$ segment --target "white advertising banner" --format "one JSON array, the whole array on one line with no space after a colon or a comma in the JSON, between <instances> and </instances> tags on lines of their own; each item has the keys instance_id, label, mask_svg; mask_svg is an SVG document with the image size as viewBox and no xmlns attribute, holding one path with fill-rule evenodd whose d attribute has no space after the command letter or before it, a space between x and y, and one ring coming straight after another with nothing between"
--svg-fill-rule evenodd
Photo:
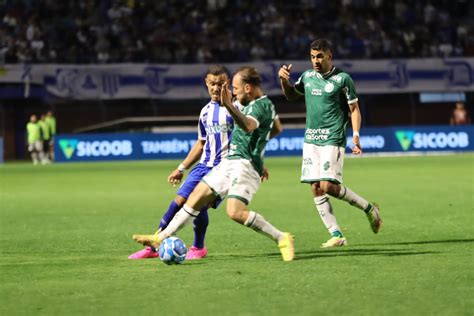
<instances>
[{"instance_id":1,"label":"white advertising banner","mask_svg":"<svg viewBox=\"0 0 474 316\"><path fill-rule=\"evenodd\" d=\"M35 85L43 86L50 95L62 98L79 99L113 99L136 98L177 99L208 98L203 79L209 65L203 64L125 64L83 65L39 64L37 65L5 65L0 68L0 83ZM439 59L427 59L367 60L335 60L335 65L350 74L355 82L358 94L464 91L474 91L474 58L461 58ZM310 61L291 61L273 60L266 62L238 63L226 64L231 72L244 65L253 65L262 75L264 92L269 95L281 95L277 69L283 64L293 64L292 77L295 81L301 73L311 67Z\"/></svg>"}]
</instances>

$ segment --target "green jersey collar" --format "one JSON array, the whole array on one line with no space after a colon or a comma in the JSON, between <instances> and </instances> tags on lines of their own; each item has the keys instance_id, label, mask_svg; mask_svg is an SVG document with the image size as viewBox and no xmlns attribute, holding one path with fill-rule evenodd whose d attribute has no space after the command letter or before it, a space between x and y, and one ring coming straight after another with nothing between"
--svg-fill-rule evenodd
<instances>
[{"instance_id":1,"label":"green jersey collar","mask_svg":"<svg viewBox=\"0 0 474 316\"><path fill-rule=\"evenodd\" d=\"M250 101L248 105L253 105L255 102L264 98L267 98L267 95L262 95L262 96L258 98L251 101L251 103Z\"/></svg>"},{"instance_id":2,"label":"green jersey collar","mask_svg":"<svg viewBox=\"0 0 474 316\"><path fill-rule=\"evenodd\" d=\"M324 74L322 74L322 77L325 79L329 78L332 75L336 68L335 67L334 65L332 68L332 69Z\"/></svg>"}]
</instances>

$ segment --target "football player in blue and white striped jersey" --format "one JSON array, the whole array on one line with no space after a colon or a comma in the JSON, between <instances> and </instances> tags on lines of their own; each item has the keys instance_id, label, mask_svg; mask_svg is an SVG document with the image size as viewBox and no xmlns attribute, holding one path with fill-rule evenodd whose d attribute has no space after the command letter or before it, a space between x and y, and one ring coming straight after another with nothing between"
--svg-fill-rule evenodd
<instances>
[{"instance_id":1,"label":"football player in blue and white striped jersey","mask_svg":"<svg viewBox=\"0 0 474 316\"><path fill-rule=\"evenodd\" d=\"M234 122L233 118L225 107L221 105L221 89L224 83L228 82L229 78L227 70L222 65L214 65L208 68L205 81L211 99L209 103L204 106L200 113L198 127L198 139L184 160L168 177L168 182L174 185L179 184L183 178L185 170L191 167L195 162L200 161L191 171L177 192L175 199L171 202L159 225L158 232L165 229L174 216L182 207L193 190L201 180L208 173L228 155ZM193 245L189 250L186 259L196 259L205 258L207 251L204 241L209 220L206 206L194 221L194 240ZM129 259L141 259L158 257L158 252L152 247L147 247L129 256ZM214 209L221 203L220 199L213 204ZM237 102L235 106L241 109L241 105Z\"/></svg>"}]
</instances>

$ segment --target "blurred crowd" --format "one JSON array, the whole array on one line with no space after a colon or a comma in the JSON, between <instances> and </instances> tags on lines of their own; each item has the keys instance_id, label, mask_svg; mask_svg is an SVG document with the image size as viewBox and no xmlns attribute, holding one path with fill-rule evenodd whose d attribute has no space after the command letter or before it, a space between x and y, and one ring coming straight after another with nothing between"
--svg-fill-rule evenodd
<instances>
[{"instance_id":1,"label":"blurred crowd","mask_svg":"<svg viewBox=\"0 0 474 316\"><path fill-rule=\"evenodd\" d=\"M178 63L246 61L273 59L307 59L309 42L316 38L325 37L333 42L336 58L357 59L424 57L474 56L474 4L469 0L391 0L342 0L338 1L318 0L258 0L197 0L193 1L175 0L81 0L69 1L47 0L3 0L0 9L0 59L5 63L99 63L126 62L155 62Z\"/></svg>"}]
</instances>

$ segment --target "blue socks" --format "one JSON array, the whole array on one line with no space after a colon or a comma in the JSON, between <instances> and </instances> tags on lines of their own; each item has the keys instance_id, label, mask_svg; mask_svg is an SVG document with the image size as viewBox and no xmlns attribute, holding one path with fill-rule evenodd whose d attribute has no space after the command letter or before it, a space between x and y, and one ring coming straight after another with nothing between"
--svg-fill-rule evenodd
<instances>
[{"instance_id":1,"label":"blue socks","mask_svg":"<svg viewBox=\"0 0 474 316\"><path fill-rule=\"evenodd\" d=\"M209 222L207 207L206 207L202 209L200 213L196 218L193 223L194 225L194 241L193 246L197 248L204 248L204 242L208 224Z\"/></svg>"},{"instance_id":2,"label":"blue socks","mask_svg":"<svg viewBox=\"0 0 474 316\"><path fill-rule=\"evenodd\" d=\"M197 248L204 248L204 243L205 237L209 220L207 209L205 206L200 213L193 222L194 226L194 241L193 246ZM175 215L181 208L177 203L173 200L170 204L168 209L161 219L158 229L163 231L168 225L171 221Z\"/></svg>"},{"instance_id":3,"label":"blue socks","mask_svg":"<svg viewBox=\"0 0 474 316\"><path fill-rule=\"evenodd\" d=\"M168 225L171 221L175 215L181 208L181 206L180 206L173 200L170 204L168 209L161 219L160 224L158 228L160 230L164 230Z\"/></svg>"}]
</instances>

